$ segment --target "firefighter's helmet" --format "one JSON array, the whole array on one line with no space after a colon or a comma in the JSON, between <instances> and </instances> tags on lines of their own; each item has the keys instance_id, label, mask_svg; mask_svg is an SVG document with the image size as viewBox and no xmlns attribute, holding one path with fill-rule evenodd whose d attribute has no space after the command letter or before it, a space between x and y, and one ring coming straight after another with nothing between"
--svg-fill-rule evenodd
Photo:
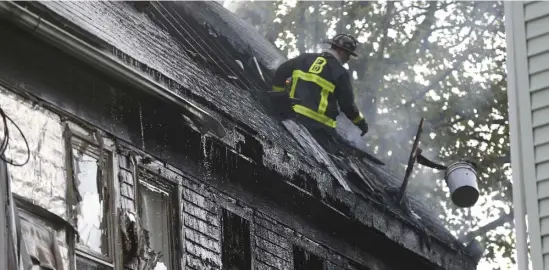
<instances>
[{"instance_id":1,"label":"firefighter's helmet","mask_svg":"<svg viewBox=\"0 0 549 270\"><path fill-rule=\"evenodd\" d=\"M337 34L332 40L326 41L325 42L331 45L344 50L348 52L350 54L356 57L359 56L354 52L357 48L358 42L356 38L348 34Z\"/></svg>"}]
</instances>

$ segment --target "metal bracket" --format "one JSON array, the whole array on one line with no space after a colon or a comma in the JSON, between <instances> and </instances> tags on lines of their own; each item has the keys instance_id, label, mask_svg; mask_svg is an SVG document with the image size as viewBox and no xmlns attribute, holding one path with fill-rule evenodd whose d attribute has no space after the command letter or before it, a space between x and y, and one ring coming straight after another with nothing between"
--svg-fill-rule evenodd
<instances>
[{"instance_id":1,"label":"metal bracket","mask_svg":"<svg viewBox=\"0 0 549 270\"><path fill-rule=\"evenodd\" d=\"M421 154L423 149L419 148L420 141L420 137L423 131L424 119L425 118L421 118L412 148L408 162L405 174L404 180L400 188L399 192L397 196L397 203L401 204L408 184L409 178L412 172L414 166L416 162L420 164L434 169L441 170L446 170L447 168L445 165L439 164L432 161L428 159Z\"/></svg>"},{"instance_id":2,"label":"metal bracket","mask_svg":"<svg viewBox=\"0 0 549 270\"><path fill-rule=\"evenodd\" d=\"M421 118L412 148L409 158L406 170L404 179L397 196L397 203L400 204L402 203L402 200L408 184L409 178L411 174L418 154L421 153L421 149L419 149L420 140L420 136L423 130L424 118Z\"/></svg>"}]
</instances>

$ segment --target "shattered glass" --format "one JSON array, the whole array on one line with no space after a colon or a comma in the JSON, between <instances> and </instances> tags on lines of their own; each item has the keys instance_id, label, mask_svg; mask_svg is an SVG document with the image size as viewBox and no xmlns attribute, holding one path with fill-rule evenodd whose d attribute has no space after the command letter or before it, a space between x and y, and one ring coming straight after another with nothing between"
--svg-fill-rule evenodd
<instances>
[{"instance_id":1,"label":"shattered glass","mask_svg":"<svg viewBox=\"0 0 549 270\"><path fill-rule=\"evenodd\" d=\"M139 186L140 200L140 214L143 226L149 233L150 241L150 245L153 250L161 252L162 256L153 270L164 270L171 269L171 260L172 256L171 251L171 240L170 242L171 222L169 216L171 215L169 195L163 191L141 182Z\"/></svg>"},{"instance_id":2,"label":"shattered glass","mask_svg":"<svg viewBox=\"0 0 549 270\"><path fill-rule=\"evenodd\" d=\"M107 202L100 199L97 176L98 168L98 159L83 152L73 149L73 158L75 174L77 181L77 189L82 199L78 204L77 217L77 228L80 236L79 243L83 245L92 251L107 256L109 255L108 232L106 212L107 212Z\"/></svg>"}]
</instances>

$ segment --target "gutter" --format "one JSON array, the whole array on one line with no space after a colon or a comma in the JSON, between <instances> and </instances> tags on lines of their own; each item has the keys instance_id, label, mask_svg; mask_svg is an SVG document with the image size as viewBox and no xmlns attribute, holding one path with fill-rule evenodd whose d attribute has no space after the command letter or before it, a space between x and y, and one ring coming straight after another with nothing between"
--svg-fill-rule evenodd
<instances>
[{"instance_id":1,"label":"gutter","mask_svg":"<svg viewBox=\"0 0 549 270\"><path fill-rule=\"evenodd\" d=\"M0 1L0 17L6 19L55 47L102 71L108 76L114 77L148 94L152 95L178 107L187 116L202 127L206 131L211 133L219 138L223 138L226 134L225 128L220 122L207 112L197 106L187 99L178 95L161 85L146 77L139 72L112 58L112 57L62 29L44 20L39 16L18 5L11 1Z\"/></svg>"}]
</instances>

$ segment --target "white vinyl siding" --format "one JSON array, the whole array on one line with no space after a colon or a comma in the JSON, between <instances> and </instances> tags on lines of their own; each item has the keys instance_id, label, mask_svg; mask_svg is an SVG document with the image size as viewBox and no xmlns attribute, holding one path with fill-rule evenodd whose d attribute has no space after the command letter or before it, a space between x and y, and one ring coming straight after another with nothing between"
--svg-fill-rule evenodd
<instances>
[{"instance_id":1,"label":"white vinyl siding","mask_svg":"<svg viewBox=\"0 0 549 270\"><path fill-rule=\"evenodd\" d=\"M506 9L507 31L513 31L506 36L513 40L507 40L508 48L508 73L510 118L515 117L510 123L511 137L516 136L512 142L519 144L512 153L512 160L515 188L523 190L524 198L514 198L515 208L522 207L524 203L528 221L528 235L530 239L530 254L534 270L548 269L549 265L549 2L531 1L506 3ZM525 268L519 261L519 270ZM517 237L521 228L517 225ZM517 243L524 240L517 238Z\"/></svg>"},{"instance_id":2,"label":"white vinyl siding","mask_svg":"<svg viewBox=\"0 0 549 270\"><path fill-rule=\"evenodd\" d=\"M530 90L532 121L535 173L537 185L537 197L531 197L538 200L539 208L540 235L541 239L543 262L543 269L549 268L549 197L538 195L549 194L549 85L549 2L535 2L524 5L524 17L525 23L527 48L531 48L535 51L528 53L528 72L530 83Z\"/></svg>"}]
</instances>

